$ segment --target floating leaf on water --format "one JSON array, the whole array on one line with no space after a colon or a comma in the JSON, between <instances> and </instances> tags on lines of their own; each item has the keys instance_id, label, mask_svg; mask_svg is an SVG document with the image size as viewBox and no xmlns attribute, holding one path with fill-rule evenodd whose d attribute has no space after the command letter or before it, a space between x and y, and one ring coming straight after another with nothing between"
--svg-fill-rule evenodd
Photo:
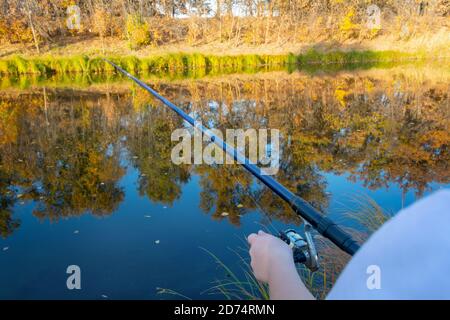
<instances>
[{"instance_id":1,"label":"floating leaf on water","mask_svg":"<svg viewBox=\"0 0 450 320\"><path fill-rule=\"evenodd\" d=\"M151 218L151 216L149 215L144 215L145 218Z\"/></svg>"},{"instance_id":2,"label":"floating leaf on water","mask_svg":"<svg viewBox=\"0 0 450 320\"><path fill-rule=\"evenodd\" d=\"M163 209L167 209L167 206L163 206Z\"/></svg>"},{"instance_id":3,"label":"floating leaf on water","mask_svg":"<svg viewBox=\"0 0 450 320\"><path fill-rule=\"evenodd\" d=\"M108 299L108 296L104 294L102 294L101 297L105 299Z\"/></svg>"},{"instance_id":4,"label":"floating leaf on water","mask_svg":"<svg viewBox=\"0 0 450 320\"><path fill-rule=\"evenodd\" d=\"M10 247L5 247L4 246L3 251L7 251L9 248Z\"/></svg>"},{"instance_id":5,"label":"floating leaf on water","mask_svg":"<svg viewBox=\"0 0 450 320\"><path fill-rule=\"evenodd\" d=\"M23 201L22 201L18 204L23 205L26 203Z\"/></svg>"},{"instance_id":6,"label":"floating leaf on water","mask_svg":"<svg viewBox=\"0 0 450 320\"><path fill-rule=\"evenodd\" d=\"M24 195L20 193L18 195L17 193L17 198L20 198Z\"/></svg>"},{"instance_id":7,"label":"floating leaf on water","mask_svg":"<svg viewBox=\"0 0 450 320\"><path fill-rule=\"evenodd\" d=\"M237 206L238 208L242 208L244 206L242 204L238 204Z\"/></svg>"},{"instance_id":8,"label":"floating leaf on water","mask_svg":"<svg viewBox=\"0 0 450 320\"><path fill-rule=\"evenodd\" d=\"M78 234L79 232L79 230L75 230L74 233L74 234Z\"/></svg>"},{"instance_id":9,"label":"floating leaf on water","mask_svg":"<svg viewBox=\"0 0 450 320\"><path fill-rule=\"evenodd\" d=\"M220 215L224 216L228 216L230 214L226 212L224 212Z\"/></svg>"},{"instance_id":10,"label":"floating leaf on water","mask_svg":"<svg viewBox=\"0 0 450 320\"><path fill-rule=\"evenodd\" d=\"M156 240L155 243L155 244L159 244L160 242L160 240Z\"/></svg>"}]
</instances>

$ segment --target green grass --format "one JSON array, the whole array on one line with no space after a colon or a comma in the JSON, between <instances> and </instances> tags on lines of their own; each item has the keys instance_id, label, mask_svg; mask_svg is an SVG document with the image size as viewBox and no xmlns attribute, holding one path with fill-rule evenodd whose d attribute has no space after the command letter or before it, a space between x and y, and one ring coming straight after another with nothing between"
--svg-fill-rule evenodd
<instances>
[{"instance_id":1,"label":"green grass","mask_svg":"<svg viewBox=\"0 0 450 320\"><path fill-rule=\"evenodd\" d=\"M139 58L132 56L108 56L107 58L132 73L149 73L175 75L190 75L194 77L200 77L212 74L224 74L242 72L255 72L256 70L307 69L312 65L333 65L337 68L354 64L363 64L374 66L384 63L422 58L422 54L414 55L391 51L376 52L372 51L352 51L348 52L338 51L323 53L312 49L303 54L273 55L207 55L198 53L188 54L176 53ZM63 57L44 56L37 58L24 58L20 56L15 56L0 60L0 74L9 75L40 74L38 75L81 73L93 74L114 72L113 68L100 57L81 56Z\"/></svg>"},{"instance_id":2,"label":"green grass","mask_svg":"<svg viewBox=\"0 0 450 320\"><path fill-rule=\"evenodd\" d=\"M270 300L269 288L268 285L257 280L254 275L249 261L248 252L249 248L246 246L231 251L236 254L236 262L231 266L226 264L216 255L205 248L201 248L211 257L217 268L223 274L222 278L212 280L212 286L202 292L201 295L217 297L229 300ZM328 265L330 261L323 263L320 270L313 273L303 266L297 266L300 277L310 292L318 299L324 299L331 288L333 283L329 280L338 276L335 274L329 274L336 271ZM190 298L175 290L164 288L157 288L158 294L176 296L183 299L190 299ZM335 256L336 252L332 255Z\"/></svg>"},{"instance_id":3,"label":"green grass","mask_svg":"<svg viewBox=\"0 0 450 320\"><path fill-rule=\"evenodd\" d=\"M232 269L223 262L213 253L206 249L202 248L207 254L211 256L219 268L225 273L226 277L223 279L218 279L213 282L213 286L202 293L206 294L223 296L225 299L232 300L269 300L269 290L268 285L260 282L255 278L248 260L241 255L238 251L234 251L237 257L238 264L240 265L240 274L233 272ZM244 253L248 253L248 248L244 249Z\"/></svg>"},{"instance_id":4,"label":"green grass","mask_svg":"<svg viewBox=\"0 0 450 320\"><path fill-rule=\"evenodd\" d=\"M373 63L375 64L389 62L423 58L420 54L414 55L408 53L404 53L396 51L347 51L349 52L341 51L335 51L326 53L322 53L312 49L303 54L295 57L290 57L291 61L295 61L296 63L301 65L314 64L338 64L342 65L349 64L362 64Z\"/></svg>"}]
</instances>

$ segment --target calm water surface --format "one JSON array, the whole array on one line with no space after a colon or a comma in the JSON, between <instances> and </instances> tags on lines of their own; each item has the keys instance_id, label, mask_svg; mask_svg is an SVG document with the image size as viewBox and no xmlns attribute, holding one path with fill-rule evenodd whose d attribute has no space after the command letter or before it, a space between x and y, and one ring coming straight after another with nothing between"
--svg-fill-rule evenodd
<instances>
[{"instance_id":1,"label":"calm water surface","mask_svg":"<svg viewBox=\"0 0 450 320\"><path fill-rule=\"evenodd\" d=\"M72 84L66 79L63 86L52 80L36 83L21 79L13 86L2 86L0 95L0 298L116 299L120 298L169 299L177 296L157 292L163 287L192 298L220 298L224 296L207 291L216 281L230 277L204 249L214 254L244 280L242 261L235 251L245 255L245 235L265 227L279 229L302 224L269 190L257 183L238 166L176 166L169 160L173 144L169 139L173 130L185 126L182 121L140 89L123 79L100 82L80 81L74 78ZM374 229L349 216L349 209L364 215L372 198L387 212L394 213L434 190L450 186L449 153L450 98L449 94L450 74L437 68L398 67L385 70L367 70L320 74L289 73L279 72L179 80L149 79L155 88L185 110L214 128L275 128L281 131L281 167L277 179L348 228L363 241ZM327 283L323 283L323 269L314 277L301 273L312 282L318 296L324 296L348 258L326 242L320 245L326 268ZM70 265L81 266L82 290L68 290L66 268Z\"/></svg>"}]
</instances>

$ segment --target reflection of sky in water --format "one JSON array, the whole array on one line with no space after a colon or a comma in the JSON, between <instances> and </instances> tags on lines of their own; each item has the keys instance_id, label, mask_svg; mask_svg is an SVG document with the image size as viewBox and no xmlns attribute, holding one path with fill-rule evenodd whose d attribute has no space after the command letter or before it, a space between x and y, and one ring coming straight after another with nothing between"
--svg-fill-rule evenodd
<instances>
[{"instance_id":1,"label":"reflection of sky in water","mask_svg":"<svg viewBox=\"0 0 450 320\"><path fill-rule=\"evenodd\" d=\"M127 196L114 214L102 219L89 215L61 220L57 223L41 222L30 214L34 204L29 204L16 207L16 214L22 221L21 227L8 238L0 240L0 247L10 246L8 250L0 253L1 276L0 298L89 298L100 299L102 294L112 298L162 298L156 295L156 287L170 288L191 297L200 297L199 293L212 286L211 282L217 277L224 277L223 272L218 272L214 262L210 256L199 248L202 247L217 253L233 266L236 257L225 248L241 246L244 235L259 227L253 222L261 220L257 214L245 215L242 228L237 228L228 223L225 218L221 223L198 211L200 189L198 185L198 179L195 175L184 187L182 197L171 206L160 204L153 204L145 197L139 196L136 190L137 171L131 169L121 182ZM82 271L82 291L68 291L65 286L65 268L73 263L79 265Z\"/></svg>"},{"instance_id":2,"label":"reflection of sky in water","mask_svg":"<svg viewBox=\"0 0 450 320\"><path fill-rule=\"evenodd\" d=\"M139 172L130 168L119 184L124 188L126 196L116 212L102 219L88 214L51 223L46 220L41 222L31 214L33 203L15 206L16 215L23 221L20 227L9 238L0 240L0 248L9 246L8 251L0 251L0 284L0 298L75 298L100 299L103 294L111 298L171 298L172 296L156 295L156 287L170 288L193 298L215 298L200 293L212 286L211 281L227 277L216 265L212 258L200 248L205 248L218 255L222 260L233 268L237 268L236 255L226 248L242 248L244 236L259 229L266 219L254 210L242 217L240 227L233 226L225 219L218 221L199 211L199 195L201 191L198 176L194 175L183 188L182 196L170 206L150 202L147 198L138 195L136 183ZM394 211L402 207L402 192L397 186L373 191L364 190L359 182L350 183L344 175L325 174L331 196L329 211L335 220L344 205L349 205L349 195L363 192ZM71 264L79 265L82 272L82 290L67 291L65 284L67 276L64 269ZM415 200L413 192L407 192L403 205L408 205ZM281 229L285 224L275 222L276 226Z\"/></svg>"},{"instance_id":3,"label":"reflection of sky in water","mask_svg":"<svg viewBox=\"0 0 450 320\"><path fill-rule=\"evenodd\" d=\"M409 190L404 194L402 190L398 185L390 184L388 188L382 188L374 190L370 190L364 187L362 181L350 182L348 179L348 174L338 175L327 173L322 173L326 178L328 185L326 189L331 196L331 199L328 212L331 213L330 217L335 218L339 216L339 212L343 210L343 207L351 207L352 203L352 197L355 195L367 195L378 203L383 204L383 208L387 211L395 213L419 199L416 196L414 190ZM436 190L446 187L450 187L450 185L444 185L435 183L431 183L430 186L431 191L427 191L423 194L425 196Z\"/></svg>"}]
</instances>

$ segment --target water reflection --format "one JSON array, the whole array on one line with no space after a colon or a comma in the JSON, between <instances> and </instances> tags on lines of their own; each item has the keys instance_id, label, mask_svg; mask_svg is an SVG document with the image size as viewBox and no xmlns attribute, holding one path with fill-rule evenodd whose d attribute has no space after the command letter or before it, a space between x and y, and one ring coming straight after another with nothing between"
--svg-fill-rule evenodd
<instances>
[{"instance_id":1,"label":"water reflection","mask_svg":"<svg viewBox=\"0 0 450 320\"><path fill-rule=\"evenodd\" d=\"M33 87L23 91L4 89L0 98L0 235L8 238L20 225L20 220L14 217L14 206L27 201L36 201L33 213L37 218L53 220L90 213L101 216L112 214L121 202L126 201L124 190L118 184L126 173L127 165L138 169L137 188L141 196L147 197L153 202L170 206L182 195L183 187L194 173L200 177L201 194L200 209L216 219L226 219L238 226L241 216L254 209L262 210L273 218L287 222L297 222L297 217L276 197L236 166L179 166L171 163L170 155L173 144L169 139L172 131L183 126L182 121L169 110L160 106L146 92L127 83L96 85L83 89L67 88ZM434 182L446 184L450 182L449 159L450 126L449 87L448 75L425 74L395 69L387 71L377 70L314 76L297 73L289 74L281 72L207 79L194 81L156 82L156 89L187 111L195 113L206 123L217 128L276 128L281 130L281 167L276 179L323 211L328 205L327 182L323 173L349 174L349 179L362 181L366 188L375 189L398 185L403 191L414 190L419 197Z\"/></svg>"}]
</instances>

